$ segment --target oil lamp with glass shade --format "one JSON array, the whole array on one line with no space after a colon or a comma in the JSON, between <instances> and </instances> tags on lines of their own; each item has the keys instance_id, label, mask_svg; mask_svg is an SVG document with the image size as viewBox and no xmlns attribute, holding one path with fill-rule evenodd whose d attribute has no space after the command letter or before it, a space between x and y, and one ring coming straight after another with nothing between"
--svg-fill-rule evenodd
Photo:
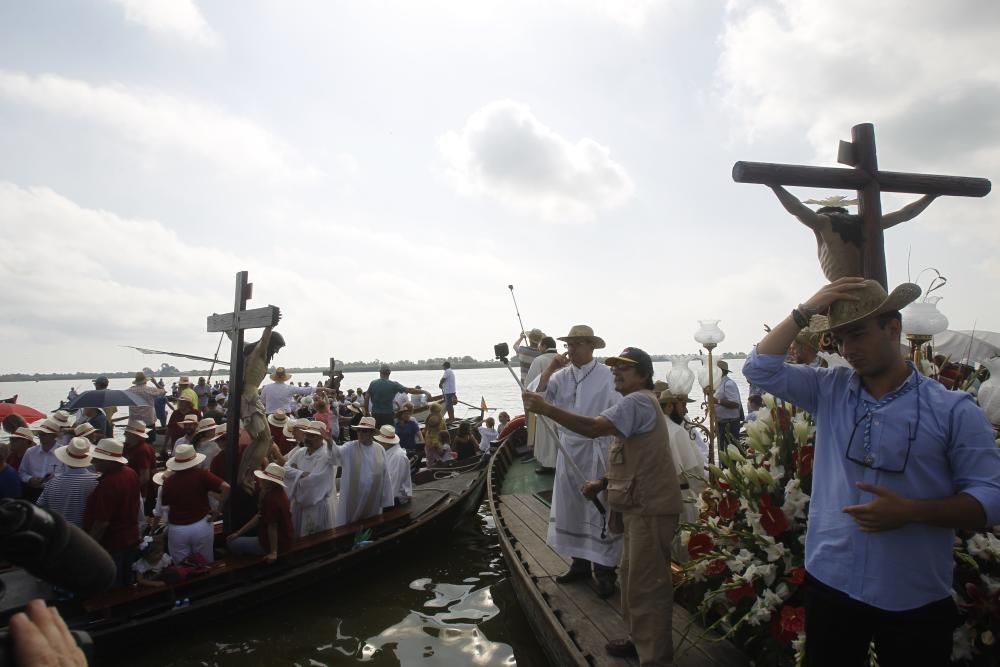
<instances>
[{"instance_id":1,"label":"oil lamp with glass shade","mask_svg":"<svg viewBox=\"0 0 1000 667\"><path fill-rule=\"evenodd\" d=\"M911 352L911 357L915 365L920 369L922 346L930 341L932 337L945 331L948 326L948 318L938 310L937 304L941 297L935 296L927 296L921 300L910 304L901 310L903 332L910 344Z\"/></svg>"},{"instance_id":2,"label":"oil lamp with glass shade","mask_svg":"<svg viewBox=\"0 0 1000 667\"><path fill-rule=\"evenodd\" d=\"M708 418L709 448L709 463L715 465L715 450L717 434L717 427L714 403L714 371L713 350L725 339L725 335L718 325L720 319L712 320L699 320L700 328L694 333L694 339L708 351L708 382L704 389L706 401L705 401Z\"/></svg>"}]
</instances>

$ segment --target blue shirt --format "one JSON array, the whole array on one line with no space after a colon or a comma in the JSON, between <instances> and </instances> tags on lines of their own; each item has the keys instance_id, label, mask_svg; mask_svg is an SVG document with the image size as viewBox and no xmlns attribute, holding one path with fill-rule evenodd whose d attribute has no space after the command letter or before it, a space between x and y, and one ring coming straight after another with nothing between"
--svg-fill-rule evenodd
<instances>
[{"instance_id":1,"label":"blue shirt","mask_svg":"<svg viewBox=\"0 0 1000 667\"><path fill-rule=\"evenodd\" d=\"M411 419L404 423L396 422L395 425L396 433L400 440L400 446L405 450L412 451L416 449L416 436L419 431L419 424L415 421Z\"/></svg>"},{"instance_id":2,"label":"blue shirt","mask_svg":"<svg viewBox=\"0 0 1000 667\"><path fill-rule=\"evenodd\" d=\"M10 465L6 465L0 472L0 499L5 498L10 498L14 499L21 498L21 483L18 477L17 471Z\"/></svg>"},{"instance_id":3,"label":"blue shirt","mask_svg":"<svg viewBox=\"0 0 1000 667\"><path fill-rule=\"evenodd\" d=\"M650 432L656 427L657 416L660 412L659 404L651 401L640 391L635 391L623 397L621 401L603 411L601 415L611 422L622 437L626 439L634 435Z\"/></svg>"},{"instance_id":4,"label":"blue shirt","mask_svg":"<svg viewBox=\"0 0 1000 667\"><path fill-rule=\"evenodd\" d=\"M965 392L947 390L938 382L919 376L911 365L911 374L895 392L914 386L882 406L863 387L851 368L820 368L784 364L784 355L764 355L753 352L743 366L744 376L759 387L812 413L817 429L811 499L806 540L806 568L814 577L864 603L890 611L914 609L949 596L952 591L954 530L914 522L893 530L863 533L849 514L842 511L845 506L870 502L874 496L855 487L861 480L913 499L939 499L963 492L975 498L983 507L989 527L1000 522L1000 453L984 413ZM869 451L873 459L872 467L863 464L866 408L872 410Z\"/></svg>"}]
</instances>

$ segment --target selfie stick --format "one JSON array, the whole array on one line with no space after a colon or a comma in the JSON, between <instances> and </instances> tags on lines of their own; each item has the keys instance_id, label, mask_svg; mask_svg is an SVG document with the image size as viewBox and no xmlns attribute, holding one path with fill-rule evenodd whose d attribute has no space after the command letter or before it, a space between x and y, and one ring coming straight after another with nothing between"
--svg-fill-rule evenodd
<instances>
[{"instance_id":1,"label":"selfie stick","mask_svg":"<svg viewBox=\"0 0 1000 667\"><path fill-rule=\"evenodd\" d=\"M511 293L512 299L514 303L515 307L515 311L521 327L521 331L522 335L526 337L525 330L519 311L518 305L515 298L514 293L514 286L509 283L508 287Z\"/></svg>"}]
</instances>

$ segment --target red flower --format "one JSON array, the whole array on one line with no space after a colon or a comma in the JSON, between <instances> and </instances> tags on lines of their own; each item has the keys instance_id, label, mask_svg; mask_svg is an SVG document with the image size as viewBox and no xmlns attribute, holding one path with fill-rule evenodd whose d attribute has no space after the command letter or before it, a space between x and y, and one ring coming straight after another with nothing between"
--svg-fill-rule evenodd
<instances>
[{"instance_id":1,"label":"red flower","mask_svg":"<svg viewBox=\"0 0 1000 667\"><path fill-rule=\"evenodd\" d=\"M776 408L771 412L775 422L776 430L780 432L787 432L790 428L790 412L784 407L776 407Z\"/></svg>"},{"instance_id":2,"label":"red flower","mask_svg":"<svg viewBox=\"0 0 1000 667\"><path fill-rule=\"evenodd\" d=\"M786 581L795 585L800 585L804 583L806 571L803 567L796 567L791 570L785 578Z\"/></svg>"},{"instance_id":3,"label":"red flower","mask_svg":"<svg viewBox=\"0 0 1000 667\"><path fill-rule=\"evenodd\" d=\"M704 573L708 576L716 576L725 572L727 568L726 561L723 559L715 559L708 564Z\"/></svg>"},{"instance_id":4,"label":"red flower","mask_svg":"<svg viewBox=\"0 0 1000 667\"><path fill-rule=\"evenodd\" d=\"M726 494L719 502L718 507L718 513L721 518L725 519L729 519L733 517L739 508L739 502L735 496Z\"/></svg>"},{"instance_id":5,"label":"red flower","mask_svg":"<svg viewBox=\"0 0 1000 667\"><path fill-rule=\"evenodd\" d=\"M738 587L727 590L725 594L728 600L734 604L745 598L753 598L756 594L753 585L749 582L745 582L744 584ZM732 578L725 583L730 584L733 584Z\"/></svg>"},{"instance_id":6,"label":"red flower","mask_svg":"<svg viewBox=\"0 0 1000 667\"><path fill-rule=\"evenodd\" d=\"M710 552L714 549L714 543L709 535L704 533L698 533L693 535L689 538L688 547L689 555L693 560Z\"/></svg>"},{"instance_id":7,"label":"red flower","mask_svg":"<svg viewBox=\"0 0 1000 667\"><path fill-rule=\"evenodd\" d=\"M805 612L804 607L795 607L786 605L782 608L780 616L780 624L782 631L795 636L805 631Z\"/></svg>"},{"instance_id":8,"label":"red flower","mask_svg":"<svg viewBox=\"0 0 1000 667\"><path fill-rule=\"evenodd\" d=\"M769 503L762 502L759 507L761 515L761 524L767 534L775 538L789 528L786 517L780 508L775 507Z\"/></svg>"},{"instance_id":9,"label":"red flower","mask_svg":"<svg viewBox=\"0 0 1000 667\"><path fill-rule=\"evenodd\" d=\"M800 448L796 454L796 463L800 477L807 476L811 474L813 468L814 452L814 446L808 445Z\"/></svg>"},{"instance_id":10,"label":"red flower","mask_svg":"<svg viewBox=\"0 0 1000 667\"><path fill-rule=\"evenodd\" d=\"M721 479L717 479L716 481L716 485L719 489L724 490L728 490L731 486L726 482Z\"/></svg>"}]
</instances>

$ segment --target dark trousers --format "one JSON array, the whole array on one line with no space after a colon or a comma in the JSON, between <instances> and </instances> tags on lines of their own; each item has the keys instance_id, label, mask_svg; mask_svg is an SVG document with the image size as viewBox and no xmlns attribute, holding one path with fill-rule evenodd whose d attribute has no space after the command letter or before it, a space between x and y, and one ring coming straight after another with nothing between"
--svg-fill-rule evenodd
<instances>
[{"instance_id":1,"label":"dark trousers","mask_svg":"<svg viewBox=\"0 0 1000 667\"><path fill-rule=\"evenodd\" d=\"M807 575L805 606L806 616L806 667L867 667L869 645L874 640L879 667L909 667L918 665L949 666L952 646L952 634L957 622L956 609L951 596L915 609L903 611L885 611L855 600Z\"/></svg>"},{"instance_id":2,"label":"dark trousers","mask_svg":"<svg viewBox=\"0 0 1000 667\"><path fill-rule=\"evenodd\" d=\"M724 449L726 445L730 444L739 445L739 438L741 423L740 419L734 419L730 420L717 420L718 429L718 433L720 448Z\"/></svg>"},{"instance_id":3,"label":"dark trousers","mask_svg":"<svg viewBox=\"0 0 1000 667\"><path fill-rule=\"evenodd\" d=\"M110 552L110 555L116 566L116 576L115 585L121 587L130 586L133 580L133 576L132 566L138 558L140 553L137 544L117 551Z\"/></svg>"},{"instance_id":4,"label":"dark trousers","mask_svg":"<svg viewBox=\"0 0 1000 667\"><path fill-rule=\"evenodd\" d=\"M372 412L372 416L376 422L376 427L380 428L381 426L386 425L393 425L394 421L394 416L391 412L389 413L384 413Z\"/></svg>"}]
</instances>

